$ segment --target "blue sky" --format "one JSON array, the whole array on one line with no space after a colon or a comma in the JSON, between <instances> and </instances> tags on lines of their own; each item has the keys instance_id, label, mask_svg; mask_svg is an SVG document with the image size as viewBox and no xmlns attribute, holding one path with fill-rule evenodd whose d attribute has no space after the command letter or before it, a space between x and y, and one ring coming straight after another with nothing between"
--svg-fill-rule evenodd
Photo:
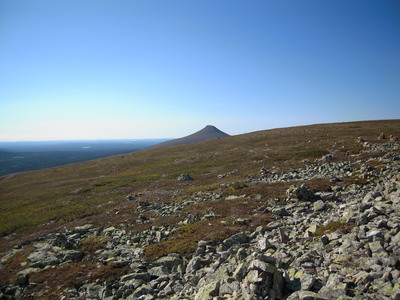
<instances>
[{"instance_id":1,"label":"blue sky","mask_svg":"<svg viewBox=\"0 0 400 300\"><path fill-rule=\"evenodd\" d=\"M400 1L353 0L291 0L268 1L206 0L197 1L135 0L1 0L0 5L0 140L108 139L113 138L168 138L185 136L211 123L231 135L272 128L319 123L379 119L398 119L400 115Z\"/></svg>"}]
</instances>

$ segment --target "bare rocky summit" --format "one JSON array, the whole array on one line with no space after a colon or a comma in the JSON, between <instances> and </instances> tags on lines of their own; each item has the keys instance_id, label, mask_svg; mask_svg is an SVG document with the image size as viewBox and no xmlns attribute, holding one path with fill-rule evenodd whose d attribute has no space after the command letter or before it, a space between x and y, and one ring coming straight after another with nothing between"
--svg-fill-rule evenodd
<instances>
[{"instance_id":1,"label":"bare rocky summit","mask_svg":"<svg viewBox=\"0 0 400 300\"><path fill-rule=\"evenodd\" d=\"M223 132L214 126L210 125L207 125L206 127L190 135L180 138L164 142L157 145L154 147L163 147L176 146L190 144L220 138L226 137L230 136L227 133Z\"/></svg>"}]
</instances>

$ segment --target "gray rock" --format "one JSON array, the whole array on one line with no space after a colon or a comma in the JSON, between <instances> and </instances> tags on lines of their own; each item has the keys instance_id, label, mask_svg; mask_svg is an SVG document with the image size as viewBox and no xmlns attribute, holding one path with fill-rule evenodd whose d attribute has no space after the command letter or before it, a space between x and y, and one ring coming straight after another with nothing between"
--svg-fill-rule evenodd
<instances>
[{"instance_id":1,"label":"gray rock","mask_svg":"<svg viewBox=\"0 0 400 300\"><path fill-rule=\"evenodd\" d=\"M251 283L255 283L262 282L263 280L263 278L261 276L261 271L254 269L249 271L246 277L249 282Z\"/></svg>"},{"instance_id":2,"label":"gray rock","mask_svg":"<svg viewBox=\"0 0 400 300\"><path fill-rule=\"evenodd\" d=\"M85 298L99 299L99 296L103 288L103 287L94 283L90 283L83 286L82 286L80 290L81 290L84 292Z\"/></svg>"},{"instance_id":3,"label":"gray rock","mask_svg":"<svg viewBox=\"0 0 400 300\"><path fill-rule=\"evenodd\" d=\"M177 179L178 181L182 181L193 180L193 179L190 175L186 174L181 174Z\"/></svg>"},{"instance_id":4,"label":"gray rock","mask_svg":"<svg viewBox=\"0 0 400 300\"><path fill-rule=\"evenodd\" d=\"M165 268L170 272L175 272L177 271L179 267L183 265L183 261L182 260L178 255L172 255L174 254L166 256L160 258L153 263L156 265L162 266Z\"/></svg>"},{"instance_id":5,"label":"gray rock","mask_svg":"<svg viewBox=\"0 0 400 300\"><path fill-rule=\"evenodd\" d=\"M301 285L301 290L311 290L313 286L316 281L316 279L313 275L309 274L303 274L300 279Z\"/></svg>"},{"instance_id":6,"label":"gray rock","mask_svg":"<svg viewBox=\"0 0 400 300\"><path fill-rule=\"evenodd\" d=\"M186 273L194 273L198 270L211 263L209 260L202 259L201 257L193 257L189 262L186 268Z\"/></svg>"},{"instance_id":7,"label":"gray rock","mask_svg":"<svg viewBox=\"0 0 400 300\"><path fill-rule=\"evenodd\" d=\"M324 297L321 295L317 293L310 291L298 291L293 293L286 299L289 300L326 300L329 298Z\"/></svg>"},{"instance_id":8,"label":"gray rock","mask_svg":"<svg viewBox=\"0 0 400 300\"><path fill-rule=\"evenodd\" d=\"M153 289L147 286L140 286L142 287L138 287L130 296L125 299L132 299L130 300L137 299L147 299L145 298L140 298L140 297L148 295L152 295L154 293Z\"/></svg>"},{"instance_id":9,"label":"gray rock","mask_svg":"<svg viewBox=\"0 0 400 300\"><path fill-rule=\"evenodd\" d=\"M132 273L125 275L121 277L120 282L125 282L137 279L145 281L149 281L150 279L150 274L147 272L141 272L137 273Z\"/></svg>"},{"instance_id":10,"label":"gray rock","mask_svg":"<svg viewBox=\"0 0 400 300\"><path fill-rule=\"evenodd\" d=\"M247 232L243 232L235 234L234 235L228 238L223 241L223 245L227 247L228 248L233 247L231 246L240 244L247 243L250 241L249 233Z\"/></svg>"},{"instance_id":11,"label":"gray rock","mask_svg":"<svg viewBox=\"0 0 400 300\"><path fill-rule=\"evenodd\" d=\"M238 292L240 288L240 285L238 281L232 281L230 282L226 282L221 285L219 291L220 296L229 295L231 295ZM229 280L230 279L226 280L229 281Z\"/></svg>"},{"instance_id":12,"label":"gray rock","mask_svg":"<svg viewBox=\"0 0 400 300\"><path fill-rule=\"evenodd\" d=\"M128 195L128 197L127 195L125 199L129 201L132 201L136 199L135 195Z\"/></svg>"},{"instance_id":13,"label":"gray rock","mask_svg":"<svg viewBox=\"0 0 400 300\"><path fill-rule=\"evenodd\" d=\"M277 269L276 265L272 263L268 263L258 259L251 261L249 268L252 270L254 269L259 270L260 270L267 273L273 274Z\"/></svg>"},{"instance_id":14,"label":"gray rock","mask_svg":"<svg viewBox=\"0 0 400 300\"><path fill-rule=\"evenodd\" d=\"M318 212L319 211L323 211L325 208L325 203L321 200L317 200L319 201L314 202L313 207L314 211Z\"/></svg>"},{"instance_id":15,"label":"gray rock","mask_svg":"<svg viewBox=\"0 0 400 300\"><path fill-rule=\"evenodd\" d=\"M320 289L319 294L329 299L337 299L342 296L346 296L347 286L347 284L342 282L338 275L333 273L329 277L327 282L325 286Z\"/></svg>"},{"instance_id":16,"label":"gray rock","mask_svg":"<svg viewBox=\"0 0 400 300\"><path fill-rule=\"evenodd\" d=\"M313 199L314 195L314 193L310 190L308 186L304 184L302 184L302 185L298 187L296 186L291 186L286 192L288 199L297 199L301 201L309 201Z\"/></svg>"},{"instance_id":17,"label":"gray rock","mask_svg":"<svg viewBox=\"0 0 400 300\"><path fill-rule=\"evenodd\" d=\"M269 242L268 238L264 237L262 237L262 238L258 240L257 244L261 251L263 251L273 248L273 245Z\"/></svg>"},{"instance_id":18,"label":"gray rock","mask_svg":"<svg viewBox=\"0 0 400 300\"><path fill-rule=\"evenodd\" d=\"M63 234L57 234L55 239L53 242L53 246L60 247L66 249L73 249L74 247L73 243L69 241L65 235Z\"/></svg>"},{"instance_id":19,"label":"gray rock","mask_svg":"<svg viewBox=\"0 0 400 300\"><path fill-rule=\"evenodd\" d=\"M334 158L332 154L326 154L328 155L324 155L319 161L326 162L332 161L333 159Z\"/></svg>"},{"instance_id":20,"label":"gray rock","mask_svg":"<svg viewBox=\"0 0 400 300\"><path fill-rule=\"evenodd\" d=\"M219 295L220 282L212 282L200 288L199 290L196 294L194 298L196 300L208 300L213 298L211 297L215 297Z\"/></svg>"},{"instance_id":21,"label":"gray rock","mask_svg":"<svg viewBox=\"0 0 400 300\"><path fill-rule=\"evenodd\" d=\"M285 207L279 207L281 208L276 208L272 210L272 213L277 216L283 217L284 216L289 216L289 214Z\"/></svg>"},{"instance_id":22,"label":"gray rock","mask_svg":"<svg viewBox=\"0 0 400 300\"><path fill-rule=\"evenodd\" d=\"M59 252L59 256L60 254L62 258L62 261L78 261L83 257L83 253L77 250L65 250Z\"/></svg>"},{"instance_id":23,"label":"gray rock","mask_svg":"<svg viewBox=\"0 0 400 300\"><path fill-rule=\"evenodd\" d=\"M33 268L43 268L49 265L56 265L60 263L60 261L55 255L55 254L49 251L45 250L39 250L41 251L31 253L28 257L28 260L31 262L30 267Z\"/></svg>"},{"instance_id":24,"label":"gray rock","mask_svg":"<svg viewBox=\"0 0 400 300\"><path fill-rule=\"evenodd\" d=\"M72 231L72 233L77 233L84 234L88 232L93 226L92 224L86 224L81 226L75 227Z\"/></svg>"},{"instance_id":25,"label":"gray rock","mask_svg":"<svg viewBox=\"0 0 400 300\"><path fill-rule=\"evenodd\" d=\"M148 270L148 273L152 276L160 277L165 276L169 274L170 274L170 272L166 267L162 266L157 266Z\"/></svg>"},{"instance_id":26,"label":"gray rock","mask_svg":"<svg viewBox=\"0 0 400 300\"><path fill-rule=\"evenodd\" d=\"M246 276L248 265L244 262L240 262L235 270L233 274L233 277L238 281L242 281L242 279Z\"/></svg>"}]
</instances>

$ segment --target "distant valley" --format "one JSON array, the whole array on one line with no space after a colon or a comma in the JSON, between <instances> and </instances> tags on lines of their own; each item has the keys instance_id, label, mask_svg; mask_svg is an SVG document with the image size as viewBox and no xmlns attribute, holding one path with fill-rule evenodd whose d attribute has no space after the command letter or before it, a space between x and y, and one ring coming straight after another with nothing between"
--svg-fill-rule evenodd
<instances>
[{"instance_id":1,"label":"distant valley","mask_svg":"<svg viewBox=\"0 0 400 300\"><path fill-rule=\"evenodd\" d=\"M88 140L66 141L45 141L23 142L0 142L0 176L19 172L36 170L95 159L120 154L128 153L140 150L167 141L167 139L125 139L123 140Z\"/></svg>"}]
</instances>

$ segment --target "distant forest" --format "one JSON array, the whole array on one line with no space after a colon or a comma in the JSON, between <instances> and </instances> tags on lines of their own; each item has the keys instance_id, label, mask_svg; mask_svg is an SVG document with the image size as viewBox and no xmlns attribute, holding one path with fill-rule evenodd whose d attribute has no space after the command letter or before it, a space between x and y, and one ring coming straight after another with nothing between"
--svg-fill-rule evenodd
<instances>
[{"instance_id":1,"label":"distant forest","mask_svg":"<svg viewBox=\"0 0 400 300\"><path fill-rule=\"evenodd\" d=\"M119 154L134 152L157 144L166 141L166 139L144 139L142 140L110 140L88 141L63 141L29 142L0 142L0 176L11 174L13 173L40 169L85 161L109 156Z\"/></svg>"}]
</instances>

